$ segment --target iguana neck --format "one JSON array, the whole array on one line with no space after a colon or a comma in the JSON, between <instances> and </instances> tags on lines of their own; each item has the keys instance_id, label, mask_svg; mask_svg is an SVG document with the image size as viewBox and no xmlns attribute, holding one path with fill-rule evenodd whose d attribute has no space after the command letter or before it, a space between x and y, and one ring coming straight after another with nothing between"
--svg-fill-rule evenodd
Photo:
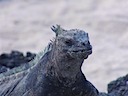
<instances>
[{"instance_id":1,"label":"iguana neck","mask_svg":"<svg viewBox=\"0 0 128 96\"><path fill-rule=\"evenodd\" d=\"M65 80L65 84L67 84L67 86L69 82L71 85L71 81L73 84L78 78L76 77L81 77L79 76L84 74L82 73L81 68L82 64L84 60L85 59L75 58L76 59L70 58L66 55L65 54L65 53L60 52L52 50L51 51L49 62L47 68L48 68L47 73L59 79L60 81L60 82Z\"/></svg>"}]
</instances>

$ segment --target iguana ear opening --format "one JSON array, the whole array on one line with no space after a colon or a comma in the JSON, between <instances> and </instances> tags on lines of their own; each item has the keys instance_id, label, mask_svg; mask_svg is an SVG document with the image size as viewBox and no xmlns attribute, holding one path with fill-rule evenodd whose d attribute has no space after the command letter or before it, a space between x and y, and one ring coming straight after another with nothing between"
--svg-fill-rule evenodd
<instances>
[{"instance_id":1,"label":"iguana ear opening","mask_svg":"<svg viewBox=\"0 0 128 96\"><path fill-rule=\"evenodd\" d=\"M65 30L63 28L62 29L60 25L55 25L57 26L52 26L51 28L54 33L55 31L56 36L57 36L63 33Z\"/></svg>"}]
</instances>

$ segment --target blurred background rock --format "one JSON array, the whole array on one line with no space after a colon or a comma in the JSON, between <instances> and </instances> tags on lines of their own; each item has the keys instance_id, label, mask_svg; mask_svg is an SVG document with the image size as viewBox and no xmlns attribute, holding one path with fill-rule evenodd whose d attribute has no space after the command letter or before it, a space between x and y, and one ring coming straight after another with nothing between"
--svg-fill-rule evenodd
<instances>
[{"instance_id":1,"label":"blurred background rock","mask_svg":"<svg viewBox=\"0 0 128 96\"><path fill-rule=\"evenodd\" d=\"M89 80L101 91L106 91L107 85L111 80L115 80L118 77L124 75L128 72L128 42L127 44L128 38L128 0L106 0L108 1L102 0L0 0L0 53L7 52L11 52L11 50L18 50L24 52L30 51L31 52L37 53L43 49L47 44L55 35L50 29L50 25L51 26L55 24L59 24L66 29L70 29L75 28L82 29L89 33L91 43L93 47L93 53L84 63L82 69L86 76L88 80Z\"/></svg>"}]
</instances>

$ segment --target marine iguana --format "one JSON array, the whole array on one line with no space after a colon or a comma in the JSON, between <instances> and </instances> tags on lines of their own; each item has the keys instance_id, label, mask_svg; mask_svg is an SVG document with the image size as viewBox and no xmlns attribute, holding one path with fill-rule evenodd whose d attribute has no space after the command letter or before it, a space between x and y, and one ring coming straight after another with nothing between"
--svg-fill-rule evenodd
<instances>
[{"instance_id":1,"label":"marine iguana","mask_svg":"<svg viewBox=\"0 0 128 96\"><path fill-rule=\"evenodd\" d=\"M65 30L58 25L55 27L54 25L51 29L56 33L56 37L54 41L50 44L47 53L46 50L44 54L37 59L34 60L37 62L31 63L30 62L30 66L32 63L33 66L20 72L15 73L10 75L5 75L5 77L0 80L0 96L98 96L99 94L98 90L88 81L86 79L81 70L82 62L83 64L84 59L87 59L88 57L92 52L92 47L90 44L88 34L82 30L77 29Z\"/></svg>"}]
</instances>

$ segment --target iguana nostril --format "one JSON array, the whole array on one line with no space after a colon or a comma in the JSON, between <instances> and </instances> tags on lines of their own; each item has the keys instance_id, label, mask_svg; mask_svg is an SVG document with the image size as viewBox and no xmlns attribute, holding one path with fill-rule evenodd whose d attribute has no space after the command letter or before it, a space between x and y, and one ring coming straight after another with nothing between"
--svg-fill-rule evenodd
<instances>
[{"instance_id":1,"label":"iguana nostril","mask_svg":"<svg viewBox=\"0 0 128 96\"><path fill-rule=\"evenodd\" d=\"M86 43L90 45L90 42L89 41Z\"/></svg>"},{"instance_id":2,"label":"iguana nostril","mask_svg":"<svg viewBox=\"0 0 128 96\"><path fill-rule=\"evenodd\" d=\"M89 41L87 42L82 42L82 45L85 46L90 46L90 42Z\"/></svg>"},{"instance_id":3,"label":"iguana nostril","mask_svg":"<svg viewBox=\"0 0 128 96\"><path fill-rule=\"evenodd\" d=\"M81 44L84 46L86 46L86 44L84 43Z\"/></svg>"},{"instance_id":4,"label":"iguana nostril","mask_svg":"<svg viewBox=\"0 0 128 96\"><path fill-rule=\"evenodd\" d=\"M90 45L88 45L87 48L87 50L92 50L92 46Z\"/></svg>"},{"instance_id":5,"label":"iguana nostril","mask_svg":"<svg viewBox=\"0 0 128 96\"><path fill-rule=\"evenodd\" d=\"M85 49L88 50L92 50L92 45L91 47L90 43L84 44L86 43L82 43L83 46L85 46Z\"/></svg>"}]
</instances>

